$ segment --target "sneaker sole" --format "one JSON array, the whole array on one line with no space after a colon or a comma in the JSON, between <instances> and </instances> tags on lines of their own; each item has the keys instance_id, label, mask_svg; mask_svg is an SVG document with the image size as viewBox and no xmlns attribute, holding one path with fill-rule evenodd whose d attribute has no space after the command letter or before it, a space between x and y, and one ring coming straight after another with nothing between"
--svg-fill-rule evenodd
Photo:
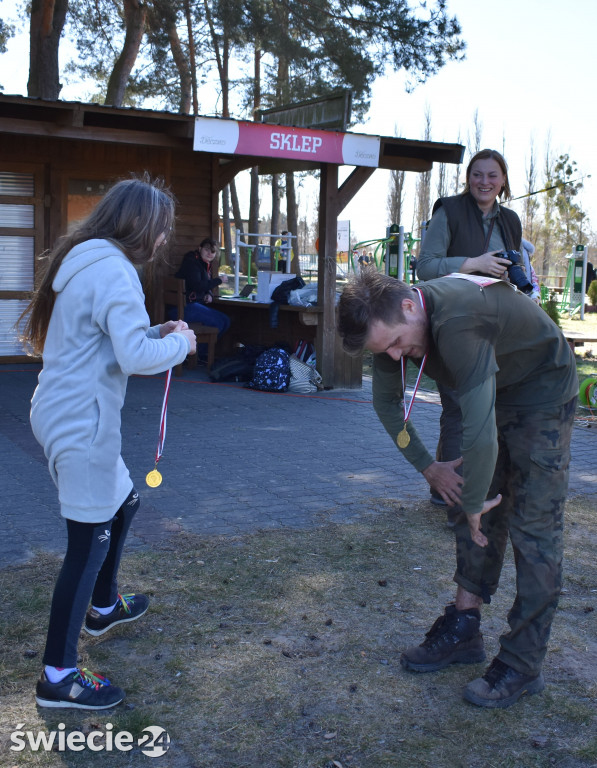
<instances>
[{"instance_id":1,"label":"sneaker sole","mask_svg":"<svg viewBox=\"0 0 597 768\"><path fill-rule=\"evenodd\" d=\"M486 699L479 696L465 687L463 691L463 696L465 700L480 707L489 708L508 708L519 700L522 696L538 694L544 690L545 686L543 675L541 673L537 679L533 680L525 687L508 697L498 700Z\"/></svg>"},{"instance_id":2,"label":"sneaker sole","mask_svg":"<svg viewBox=\"0 0 597 768\"><path fill-rule=\"evenodd\" d=\"M75 709L94 710L101 710L112 709L123 701L125 697L124 696L113 703L101 705L81 704L74 702L44 699L36 696L35 699L38 706L45 708Z\"/></svg>"},{"instance_id":3,"label":"sneaker sole","mask_svg":"<svg viewBox=\"0 0 597 768\"><path fill-rule=\"evenodd\" d=\"M144 611L136 616L128 618L126 618L113 622L107 626L101 629L92 629L85 625L84 624L83 629L89 634L93 636L99 636L105 633L111 629L119 625L124 623L128 623L136 620L142 617L148 611L149 604Z\"/></svg>"},{"instance_id":4,"label":"sneaker sole","mask_svg":"<svg viewBox=\"0 0 597 768\"><path fill-rule=\"evenodd\" d=\"M486 655L484 650L476 653L466 651L452 656L437 662L425 664L413 662L403 654L400 659L401 666L405 669L421 673L438 671L447 667L453 664L474 664L486 661Z\"/></svg>"}]
</instances>

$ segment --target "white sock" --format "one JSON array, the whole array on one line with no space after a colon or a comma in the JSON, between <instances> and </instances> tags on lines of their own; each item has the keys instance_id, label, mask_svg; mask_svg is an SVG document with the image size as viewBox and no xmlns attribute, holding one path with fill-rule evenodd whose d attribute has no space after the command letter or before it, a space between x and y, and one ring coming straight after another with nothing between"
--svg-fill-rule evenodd
<instances>
[{"instance_id":1,"label":"white sock","mask_svg":"<svg viewBox=\"0 0 597 768\"><path fill-rule=\"evenodd\" d=\"M96 611L101 615L106 615L110 613L114 610L118 603L118 599L112 606L103 608L97 607L92 605L92 608Z\"/></svg>"},{"instance_id":2,"label":"white sock","mask_svg":"<svg viewBox=\"0 0 597 768\"><path fill-rule=\"evenodd\" d=\"M45 672L46 676L50 683L56 683L60 681L70 674L76 671L77 668L61 668L45 665Z\"/></svg>"}]
</instances>

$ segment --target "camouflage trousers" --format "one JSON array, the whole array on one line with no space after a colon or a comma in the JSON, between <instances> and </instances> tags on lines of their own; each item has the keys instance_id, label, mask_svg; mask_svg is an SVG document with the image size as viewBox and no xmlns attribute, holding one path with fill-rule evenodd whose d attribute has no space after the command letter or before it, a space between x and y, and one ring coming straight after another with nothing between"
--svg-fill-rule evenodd
<instances>
[{"instance_id":1,"label":"camouflage trousers","mask_svg":"<svg viewBox=\"0 0 597 768\"><path fill-rule=\"evenodd\" d=\"M569 475L570 445L576 402L576 398L565 405L548 411L525 412L515 409L496 409L499 451L488 499L502 493L502 503L482 517L482 529L490 543L483 549L472 542L464 514L455 529L457 557L457 569L454 579L461 587L488 602L497 589L508 539L512 545L516 570L516 597L508 615L510 631L501 636L498 658L521 673L535 675L541 669L562 585L563 517Z\"/></svg>"}]
</instances>

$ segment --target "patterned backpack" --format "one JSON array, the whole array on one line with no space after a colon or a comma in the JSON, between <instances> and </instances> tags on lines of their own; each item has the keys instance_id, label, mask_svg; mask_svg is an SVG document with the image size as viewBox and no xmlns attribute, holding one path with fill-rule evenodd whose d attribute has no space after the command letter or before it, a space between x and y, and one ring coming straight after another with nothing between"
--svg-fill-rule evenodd
<instances>
[{"instance_id":1,"label":"patterned backpack","mask_svg":"<svg viewBox=\"0 0 597 768\"><path fill-rule=\"evenodd\" d=\"M290 367L289 356L287 352L279 348L272 348L260 354L256 360L252 379L245 386L249 388L272 392L282 392L288 389L290 381Z\"/></svg>"}]
</instances>

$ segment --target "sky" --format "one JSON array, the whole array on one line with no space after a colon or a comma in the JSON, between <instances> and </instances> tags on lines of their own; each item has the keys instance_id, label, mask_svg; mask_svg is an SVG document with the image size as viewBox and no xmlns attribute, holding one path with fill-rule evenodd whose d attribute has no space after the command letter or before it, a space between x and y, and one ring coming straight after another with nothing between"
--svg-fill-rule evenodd
<instances>
[{"instance_id":1,"label":"sky","mask_svg":"<svg viewBox=\"0 0 597 768\"><path fill-rule=\"evenodd\" d=\"M547 146L555 157L566 152L576 162L585 187L578 198L597 231L597 101L594 90L594 80L597 69L597 0L447 0L448 13L458 18L467 47L465 62L450 62L424 84L407 94L404 74L390 74L373 84L371 106L365 122L351 127L351 131L416 139L423 139L426 113L430 112L432 141L467 144L474 131L474 117L476 110L481 127L481 146L497 149L505 155L509 168L510 184L514 197L525 194L526 169L533 145L539 170L538 188L543 188L541 173ZM350 221L352 235L361 241L385 236L389 172L378 170L340 215L340 219ZM28 36L25 32L9 43L7 54L0 54L0 80L6 92L25 95L28 72ZM301 212L313 219L316 209L315 184L307 184L299 193ZM404 223L407 231L412 227L412 209L415 191L415 173L407 174ZM0 16L16 18L17 0L0 0ZM64 87L62 97L68 100L82 99L83 94L74 87ZM206 115L213 113L217 107L204 101ZM432 199L437 190L432 179Z\"/></svg>"},{"instance_id":2,"label":"sky","mask_svg":"<svg viewBox=\"0 0 597 768\"><path fill-rule=\"evenodd\" d=\"M594 94L594 79L597 72L597 2L593 0L498 0L448 0L448 11L459 19L467 46L465 62L449 62L440 72L410 94L404 92L404 75L393 74L374 85L371 111L367 123L352 129L388 135L396 134L409 139L423 139L426 110L431 114L431 140L466 144L474 132L473 122L476 109L482 127L481 146L502 151L508 164L510 184L514 198L525 193L526 171L533 144L539 168L543 167L547 143L556 156L566 152L577 164L581 176L588 175L580 198L584 209L592 220L593 229L597 230L597 101ZM378 170L343 213L361 239L378 236L370 231L387 207L387 176ZM407 174L412 178L407 203L414 199L414 174ZM412 215L404 223L408 230L412 221ZM471 155L466 152L465 165Z\"/></svg>"}]
</instances>

